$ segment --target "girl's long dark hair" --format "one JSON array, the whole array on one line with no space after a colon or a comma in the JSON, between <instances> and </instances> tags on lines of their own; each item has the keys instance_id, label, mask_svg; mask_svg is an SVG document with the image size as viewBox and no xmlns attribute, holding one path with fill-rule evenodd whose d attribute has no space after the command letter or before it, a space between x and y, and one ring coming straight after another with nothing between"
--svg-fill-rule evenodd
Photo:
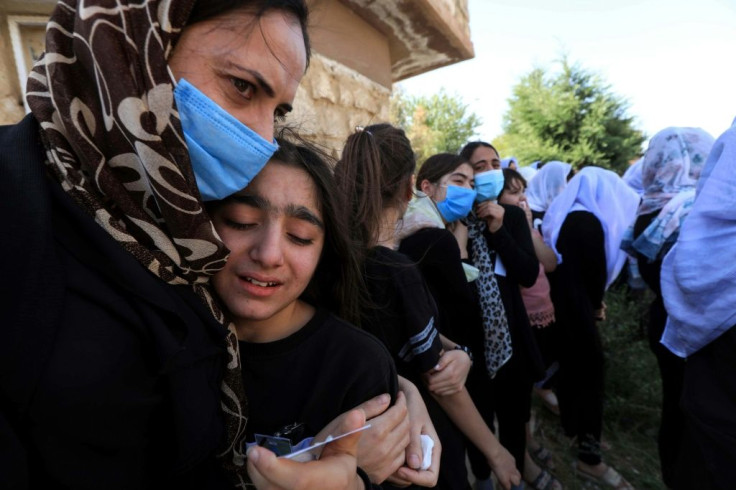
<instances>
[{"instance_id":1,"label":"girl's long dark hair","mask_svg":"<svg viewBox=\"0 0 736 490\"><path fill-rule=\"evenodd\" d=\"M430 157L423 163L418 172L416 182L416 186L417 190L421 190L421 183L426 180L431 183L436 183L444 176L455 171L461 164L469 164L468 159L462 156L449 153L440 153Z\"/></svg>"},{"instance_id":2,"label":"girl's long dark hair","mask_svg":"<svg viewBox=\"0 0 736 490\"><path fill-rule=\"evenodd\" d=\"M416 164L415 156L410 143L403 130L385 123L368 126L358 130L349 136L343 149L341 158L335 168L335 176L342 205L341 209L349 226L351 237L359 247L364 250L374 245L378 239L380 224L383 210L400 204L407 189Z\"/></svg>"},{"instance_id":3,"label":"girl's long dark hair","mask_svg":"<svg viewBox=\"0 0 736 490\"><path fill-rule=\"evenodd\" d=\"M344 213L339 212L340 202L329 156L314 146L300 140L292 141L297 137L290 131L281 134L277 139L279 148L272 158L286 164L306 171L315 185L318 203L325 228L325 239L319 263L302 297L306 301L313 305L323 307L333 312L342 318L356 325L360 324L360 306L362 286L362 277L358 251L354 246L349 235Z\"/></svg>"}]
</instances>

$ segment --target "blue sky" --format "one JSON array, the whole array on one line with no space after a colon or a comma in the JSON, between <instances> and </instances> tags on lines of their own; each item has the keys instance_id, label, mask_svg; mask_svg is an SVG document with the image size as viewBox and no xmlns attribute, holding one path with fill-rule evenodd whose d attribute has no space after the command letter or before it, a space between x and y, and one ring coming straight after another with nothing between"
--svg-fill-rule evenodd
<instances>
[{"instance_id":1,"label":"blue sky","mask_svg":"<svg viewBox=\"0 0 736 490\"><path fill-rule=\"evenodd\" d=\"M635 117L637 127L649 137L667 126L699 126L717 137L730 126L736 114L736 0L469 0L471 36L476 58L399 82L408 94L429 95L444 87L450 94L458 94L484 122L478 131L481 138L490 140L502 133L502 120L513 85L535 66L554 68L554 62L565 52L569 59L598 74L611 86L613 92L627 99L630 103L629 114Z\"/></svg>"}]
</instances>

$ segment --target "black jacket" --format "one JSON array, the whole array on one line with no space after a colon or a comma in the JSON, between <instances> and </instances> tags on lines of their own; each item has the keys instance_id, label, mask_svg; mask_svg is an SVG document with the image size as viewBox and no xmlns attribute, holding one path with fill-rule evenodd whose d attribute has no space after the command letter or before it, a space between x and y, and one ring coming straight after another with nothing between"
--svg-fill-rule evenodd
<instances>
[{"instance_id":1,"label":"black jacket","mask_svg":"<svg viewBox=\"0 0 736 490\"><path fill-rule=\"evenodd\" d=\"M0 488L224 488L229 486L214 456L224 439L219 389L223 366L225 331L188 287L168 285L147 271L69 198L55 181L47 177L37 121L30 115L17 125L0 128L0 210L2 214L0 309Z\"/></svg>"},{"instance_id":2,"label":"black jacket","mask_svg":"<svg viewBox=\"0 0 736 490\"><path fill-rule=\"evenodd\" d=\"M495 275L508 320L509 329L515 354L523 355L525 365L532 380L540 379L544 374L544 363L530 325L521 294L520 286L527 287L533 286L537 279L539 271L539 262L536 256L529 226L523 209L512 205L501 205L504 209L503 226L493 234L486 229L484 233L489 249L496 252L505 267L506 275ZM472 251L472 238L468 242L468 252Z\"/></svg>"}]
</instances>

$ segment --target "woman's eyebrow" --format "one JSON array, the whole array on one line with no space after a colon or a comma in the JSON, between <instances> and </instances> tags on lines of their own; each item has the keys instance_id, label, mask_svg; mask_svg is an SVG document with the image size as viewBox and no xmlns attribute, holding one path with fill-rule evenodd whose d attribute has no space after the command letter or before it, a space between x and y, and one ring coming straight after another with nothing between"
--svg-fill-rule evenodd
<instances>
[{"instance_id":1,"label":"woman's eyebrow","mask_svg":"<svg viewBox=\"0 0 736 490\"><path fill-rule=\"evenodd\" d=\"M285 214L292 217L305 221L314 225L323 230L325 229L323 222L317 217L314 213L304 206L293 204L289 204L285 210Z\"/></svg>"}]
</instances>

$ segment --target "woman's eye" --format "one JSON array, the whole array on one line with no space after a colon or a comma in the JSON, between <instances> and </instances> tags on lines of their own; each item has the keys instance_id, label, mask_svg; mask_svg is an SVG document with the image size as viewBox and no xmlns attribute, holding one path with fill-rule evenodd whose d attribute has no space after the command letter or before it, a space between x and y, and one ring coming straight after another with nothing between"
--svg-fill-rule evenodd
<instances>
[{"instance_id":1,"label":"woman's eye","mask_svg":"<svg viewBox=\"0 0 736 490\"><path fill-rule=\"evenodd\" d=\"M236 78L231 79L233 85L245 98L249 99L254 95L255 87L252 83L242 79Z\"/></svg>"}]
</instances>

